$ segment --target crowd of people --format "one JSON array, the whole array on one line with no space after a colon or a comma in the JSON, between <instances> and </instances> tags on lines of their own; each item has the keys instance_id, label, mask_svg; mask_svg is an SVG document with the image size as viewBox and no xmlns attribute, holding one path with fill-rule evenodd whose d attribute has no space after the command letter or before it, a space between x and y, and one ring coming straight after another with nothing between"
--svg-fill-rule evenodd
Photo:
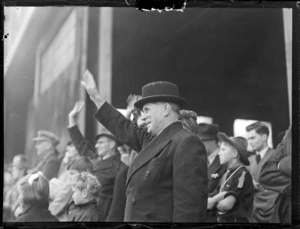
<instances>
[{"instance_id":1,"label":"crowd of people","mask_svg":"<svg viewBox=\"0 0 300 229\"><path fill-rule=\"evenodd\" d=\"M11 165L5 168L4 181L3 221L28 222L57 222L61 221L94 222L214 222L247 223L291 223L291 126L286 130L280 144L274 150L268 146L269 128L262 122L258 121L246 127L247 138L239 136L229 137L226 133L219 131L219 124L197 123L197 114L193 111L183 110L187 100L179 96L177 85L164 81L155 82L145 85L142 89L142 95L130 95L127 100L128 105L125 116L120 113L99 95L93 76L87 70L81 83L98 109L94 116L97 121L107 128L108 132L99 133L95 138L95 145L83 136L78 126L78 115L83 110L84 102L78 101L69 113L68 120L68 131L70 139L62 160L56 148L60 141L54 133L40 129L33 141L40 162L31 169L25 155L16 155ZM248 152L248 144L253 152Z\"/></svg>"}]
</instances>

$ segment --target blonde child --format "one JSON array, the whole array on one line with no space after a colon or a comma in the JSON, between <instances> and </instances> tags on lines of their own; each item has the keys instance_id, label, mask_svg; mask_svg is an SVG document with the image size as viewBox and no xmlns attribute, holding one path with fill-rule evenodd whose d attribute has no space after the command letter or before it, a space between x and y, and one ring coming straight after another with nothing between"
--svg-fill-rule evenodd
<instances>
[{"instance_id":1,"label":"blonde child","mask_svg":"<svg viewBox=\"0 0 300 229\"><path fill-rule=\"evenodd\" d=\"M21 179L18 184L18 188L19 194L18 198L22 210L22 214L16 220L16 222L57 222L58 220L52 215L48 209L49 204L48 199L49 201L49 183L47 179L40 170L38 173L28 175Z\"/></svg>"},{"instance_id":2,"label":"blonde child","mask_svg":"<svg viewBox=\"0 0 300 229\"><path fill-rule=\"evenodd\" d=\"M68 216L69 221L92 222L98 222L97 198L100 188L100 184L95 176L88 172L81 172L83 173L74 174L72 178L72 184L73 196L72 194L73 202L69 207Z\"/></svg>"}]
</instances>

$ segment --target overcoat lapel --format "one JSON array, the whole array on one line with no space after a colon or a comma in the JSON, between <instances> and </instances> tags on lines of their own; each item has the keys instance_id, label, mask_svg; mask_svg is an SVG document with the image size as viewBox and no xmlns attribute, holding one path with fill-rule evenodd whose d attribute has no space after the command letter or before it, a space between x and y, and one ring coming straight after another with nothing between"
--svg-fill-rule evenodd
<instances>
[{"instance_id":1,"label":"overcoat lapel","mask_svg":"<svg viewBox=\"0 0 300 229\"><path fill-rule=\"evenodd\" d=\"M182 128L182 124L179 122L175 122L163 130L159 135L155 137L143 148L135 159L131 166L130 166L127 178L126 187L134 173L135 173L151 160L161 152L163 148L164 148L168 145L171 140L171 137Z\"/></svg>"},{"instance_id":2,"label":"overcoat lapel","mask_svg":"<svg viewBox=\"0 0 300 229\"><path fill-rule=\"evenodd\" d=\"M262 159L260 164L259 162L259 166L257 168L257 174L259 175L261 171L262 167L265 163L270 157L272 155L272 151L274 151L270 148L269 148L266 153L264 157Z\"/></svg>"},{"instance_id":3,"label":"overcoat lapel","mask_svg":"<svg viewBox=\"0 0 300 229\"><path fill-rule=\"evenodd\" d=\"M218 155L216 155L211 165L209 166L208 171L208 178L218 170L220 166L220 164L219 160Z\"/></svg>"}]
</instances>

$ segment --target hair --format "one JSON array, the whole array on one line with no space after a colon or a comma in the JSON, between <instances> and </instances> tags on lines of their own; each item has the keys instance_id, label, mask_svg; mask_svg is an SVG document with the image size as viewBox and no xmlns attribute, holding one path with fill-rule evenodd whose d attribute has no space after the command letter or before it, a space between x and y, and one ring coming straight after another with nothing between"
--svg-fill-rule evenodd
<instances>
[{"instance_id":1,"label":"hair","mask_svg":"<svg viewBox=\"0 0 300 229\"><path fill-rule=\"evenodd\" d=\"M75 160L74 163L73 162L70 166L69 165L67 169L70 170L74 170L80 172L84 172L84 171L88 172L92 172L93 170L93 165L91 161L88 157L82 156L81 157Z\"/></svg>"},{"instance_id":2,"label":"hair","mask_svg":"<svg viewBox=\"0 0 300 229\"><path fill-rule=\"evenodd\" d=\"M98 194L101 187L101 185L98 180L97 177L88 172L81 172L83 173L79 173L72 175L72 187L78 188L80 190L86 189L88 193L92 196L96 197Z\"/></svg>"},{"instance_id":3,"label":"hair","mask_svg":"<svg viewBox=\"0 0 300 229\"><path fill-rule=\"evenodd\" d=\"M36 174L31 174L27 175L21 179L18 183L18 187L22 198L21 200L23 205L33 205L39 202L49 201L49 183L47 178L40 172ZM35 175L39 176L38 177L32 181L31 186L28 180Z\"/></svg>"},{"instance_id":4,"label":"hair","mask_svg":"<svg viewBox=\"0 0 300 229\"><path fill-rule=\"evenodd\" d=\"M198 132L197 116L196 112L189 110L180 110L179 120L182 122L184 128L193 133L195 134L199 133Z\"/></svg>"},{"instance_id":5,"label":"hair","mask_svg":"<svg viewBox=\"0 0 300 229\"><path fill-rule=\"evenodd\" d=\"M249 124L246 128L246 131L249 132L253 130L255 130L258 134L262 135L263 134L267 134L265 135L269 136L269 128L264 124L259 121L254 123L250 125Z\"/></svg>"}]
</instances>

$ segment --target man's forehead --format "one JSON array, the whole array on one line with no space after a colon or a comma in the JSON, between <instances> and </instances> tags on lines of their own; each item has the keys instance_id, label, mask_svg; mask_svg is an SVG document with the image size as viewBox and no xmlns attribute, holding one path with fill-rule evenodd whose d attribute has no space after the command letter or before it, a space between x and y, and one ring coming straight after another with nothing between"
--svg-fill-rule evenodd
<instances>
[{"instance_id":1,"label":"man's forehead","mask_svg":"<svg viewBox=\"0 0 300 229\"><path fill-rule=\"evenodd\" d=\"M143 105L143 111L145 108L154 107L158 107L166 103L167 102L148 102L150 103L145 103L147 104Z\"/></svg>"}]
</instances>

